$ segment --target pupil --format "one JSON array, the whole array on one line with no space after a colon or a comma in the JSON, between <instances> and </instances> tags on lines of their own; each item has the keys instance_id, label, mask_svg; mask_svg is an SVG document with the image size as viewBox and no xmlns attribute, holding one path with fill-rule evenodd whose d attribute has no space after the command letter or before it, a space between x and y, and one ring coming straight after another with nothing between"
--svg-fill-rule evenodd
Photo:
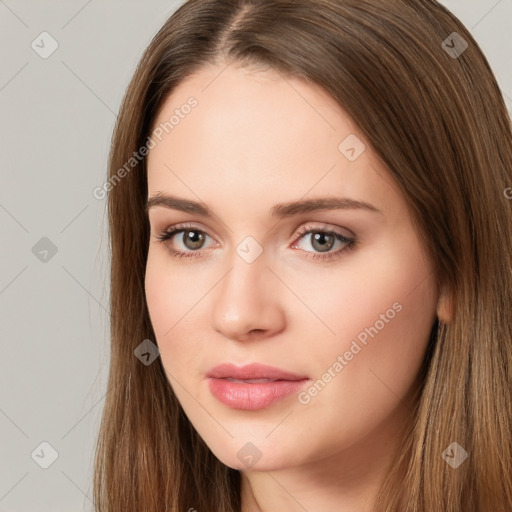
<instances>
[{"instance_id":1,"label":"pupil","mask_svg":"<svg viewBox=\"0 0 512 512\"><path fill-rule=\"evenodd\" d=\"M329 250L332 246L332 243L331 244L327 244L327 248L326 246L325 239L330 237L332 242L332 239L331 235L323 233L315 233L313 239L313 243L320 241L321 241L320 250L321 251L325 251Z\"/></svg>"},{"instance_id":2,"label":"pupil","mask_svg":"<svg viewBox=\"0 0 512 512\"><path fill-rule=\"evenodd\" d=\"M189 230L185 233L188 233L186 237L187 241L191 242L193 246L192 248L197 248L196 245L199 246L201 245L202 237L198 232L190 230Z\"/></svg>"}]
</instances>

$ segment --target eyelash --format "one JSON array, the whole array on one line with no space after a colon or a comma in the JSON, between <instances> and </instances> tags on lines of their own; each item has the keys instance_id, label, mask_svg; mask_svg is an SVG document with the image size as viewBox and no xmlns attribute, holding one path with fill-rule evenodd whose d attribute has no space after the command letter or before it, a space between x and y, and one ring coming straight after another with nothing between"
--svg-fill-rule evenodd
<instances>
[{"instance_id":1,"label":"eyelash","mask_svg":"<svg viewBox=\"0 0 512 512\"><path fill-rule=\"evenodd\" d=\"M345 253L353 249L356 243L356 239L347 237L335 231L329 230L324 230L317 228L311 228L308 226L303 226L296 235L300 238L308 234L315 233L319 233L331 235L337 240L346 244L343 248L333 252L321 253L306 256L315 260L320 259L320 260L329 261L340 256ZM175 235L188 230L192 230L207 234L203 231L190 224L178 224L167 229L155 237L159 242L164 244ZM194 258L200 256L200 250L196 251L186 252L179 251L167 246L167 250L175 257L180 258ZM303 251L309 254L311 254L307 251Z\"/></svg>"}]
</instances>

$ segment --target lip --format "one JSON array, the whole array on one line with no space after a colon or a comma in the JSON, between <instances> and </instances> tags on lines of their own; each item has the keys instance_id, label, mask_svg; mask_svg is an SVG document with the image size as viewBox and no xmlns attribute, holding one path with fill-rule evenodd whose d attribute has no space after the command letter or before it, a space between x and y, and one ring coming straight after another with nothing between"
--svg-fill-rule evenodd
<instances>
[{"instance_id":1,"label":"lip","mask_svg":"<svg viewBox=\"0 0 512 512\"><path fill-rule=\"evenodd\" d=\"M206 376L219 379L226 378L232 378L242 380L268 378L266 379L293 381L303 380L308 378L307 376L295 374L275 367L259 363L254 363L243 366L240 367L230 363L226 363L215 366L208 373Z\"/></svg>"},{"instance_id":2,"label":"lip","mask_svg":"<svg viewBox=\"0 0 512 512\"><path fill-rule=\"evenodd\" d=\"M233 409L256 410L265 408L299 391L310 379L306 376L296 374L274 367L258 363L254 363L240 367L227 363L213 367L207 375L208 385L211 392L219 401ZM268 379L268 382L249 382L258 379ZM231 379L248 382L237 382Z\"/></svg>"}]
</instances>

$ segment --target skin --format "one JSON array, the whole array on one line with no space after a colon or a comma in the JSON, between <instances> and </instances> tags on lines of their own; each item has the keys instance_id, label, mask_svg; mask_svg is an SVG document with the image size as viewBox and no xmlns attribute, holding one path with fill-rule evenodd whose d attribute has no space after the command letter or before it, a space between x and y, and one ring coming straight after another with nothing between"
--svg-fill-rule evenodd
<instances>
[{"instance_id":1,"label":"skin","mask_svg":"<svg viewBox=\"0 0 512 512\"><path fill-rule=\"evenodd\" d=\"M193 95L199 103L148 154L148 197L160 192L206 203L216 214L212 219L155 205L149 211L151 231L145 280L146 297L163 365L173 389L191 423L217 457L225 464L242 472L242 511L367 511L386 473L411 407L410 402L436 314L447 321L450 305L438 289L400 190L344 110L320 88L295 78L286 78L272 70L250 70L233 64L204 68L180 84L167 99L154 125L164 122ZM240 365L257 361L310 377L313 383L322 378L362 331L374 325L396 302L403 307L362 348L306 405L295 394L260 411L231 410L209 392L205 374L215 365L228 361ZM334 195L372 203L381 213L362 210L323 210L275 220L269 212L276 203ZM321 231L326 228L357 239L356 246L330 260L312 259L312 254L325 255L309 235L296 236L303 225ZM182 231L163 244L156 237L173 225L186 221L205 234L203 245L186 244ZM348 160L337 147L349 134L355 134L367 147L355 161ZM237 246L250 235L263 251L251 264L236 254ZM248 441L257 447L262 456L251 468L236 455ZM168 248L200 254L197 258L175 258ZM341 242L333 242L330 254L346 246Z\"/></svg>"}]
</instances>

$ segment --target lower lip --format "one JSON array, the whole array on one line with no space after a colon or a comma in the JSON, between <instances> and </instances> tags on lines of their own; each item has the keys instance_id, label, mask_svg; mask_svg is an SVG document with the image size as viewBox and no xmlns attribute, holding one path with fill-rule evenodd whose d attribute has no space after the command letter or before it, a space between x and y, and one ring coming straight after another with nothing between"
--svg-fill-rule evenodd
<instances>
[{"instance_id":1,"label":"lower lip","mask_svg":"<svg viewBox=\"0 0 512 512\"><path fill-rule=\"evenodd\" d=\"M278 401L283 399L288 396L299 391L303 388L308 379L293 381L284 380L261 383L254 383L232 382L225 379L213 378L208 378L208 382L210 390L215 397L221 402L234 409L253 410L263 409Z\"/></svg>"}]
</instances>

